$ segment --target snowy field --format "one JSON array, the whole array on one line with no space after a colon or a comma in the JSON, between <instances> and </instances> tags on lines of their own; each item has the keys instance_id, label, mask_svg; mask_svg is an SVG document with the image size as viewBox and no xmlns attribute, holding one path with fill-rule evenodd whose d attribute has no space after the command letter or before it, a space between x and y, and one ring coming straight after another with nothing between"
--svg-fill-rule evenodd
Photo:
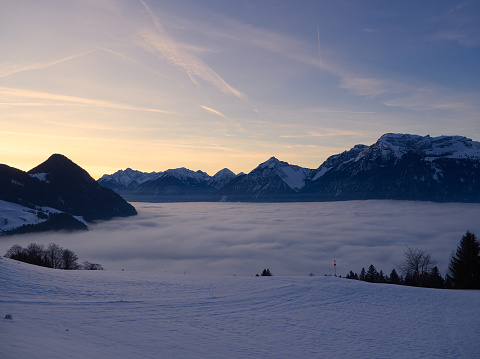
<instances>
[{"instance_id":1,"label":"snowy field","mask_svg":"<svg viewBox=\"0 0 480 359\"><path fill-rule=\"evenodd\" d=\"M93 225L90 231L71 234L35 234L0 238L0 256L14 244L25 246L33 242L47 245L52 242L74 251L80 259L102 264L106 270L151 271L175 274L252 276L268 267L274 275L307 275L312 272L318 276L334 273L333 260L337 262L337 274L345 275L351 270L358 272L371 264L388 274L403 258L403 251L407 245L424 249L436 259L442 276L446 273L450 256L467 230L480 234L480 204L442 203L399 201L350 201L346 202L257 204L247 203L174 203L168 204L134 203L140 215L133 217L118 219Z\"/></svg>"},{"instance_id":2,"label":"snowy field","mask_svg":"<svg viewBox=\"0 0 480 359\"><path fill-rule=\"evenodd\" d=\"M324 276L252 277L178 275L152 272L106 271L64 271L37 267L1 257L0 262L0 353L1 359L47 358L265 358L480 358L480 291L460 291L429 289L369 283ZM2 319L7 314L11 314L13 319Z\"/></svg>"}]
</instances>

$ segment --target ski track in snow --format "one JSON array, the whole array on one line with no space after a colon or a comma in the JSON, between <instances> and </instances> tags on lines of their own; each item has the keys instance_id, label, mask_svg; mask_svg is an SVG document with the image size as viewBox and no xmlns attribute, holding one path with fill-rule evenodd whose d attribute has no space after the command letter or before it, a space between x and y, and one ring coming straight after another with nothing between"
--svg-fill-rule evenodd
<instances>
[{"instance_id":1,"label":"ski track in snow","mask_svg":"<svg viewBox=\"0 0 480 359\"><path fill-rule=\"evenodd\" d=\"M13 320L0 319L1 358L33 358L312 358L316 357L363 358L471 358L480 357L480 291L441 290L368 283L332 277L224 277L177 275L150 272L106 271L63 271L37 267L7 259L0 258L0 315L12 314Z\"/></svg>"}]
</instances>

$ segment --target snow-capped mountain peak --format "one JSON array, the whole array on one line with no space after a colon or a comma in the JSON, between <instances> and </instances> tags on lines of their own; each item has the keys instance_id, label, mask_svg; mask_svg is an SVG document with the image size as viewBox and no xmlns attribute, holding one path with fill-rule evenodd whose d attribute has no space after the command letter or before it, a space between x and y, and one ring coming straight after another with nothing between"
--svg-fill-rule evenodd
<instances>
[{"instance_id":1,"label":"snow-capped mountain peak","mask_svg":"<svg viewBox=\"0 0 480 359\"><path fill-rule=\"evenodd\" d=\"M147 173L136 170L130 168L126 168L128 169L118 171L110 175L104 175L99 179L99 183L107 183L116 184L122 186L126 188L132 187L136 187L141 184L159 177L164 172L153 172Z\"/></svg>"},{"instance_id":2,"label":"snow-capped mountain peak","mask_svg":"<svg viewBox=\"0 0 480 359\"><path fill-rule=\"evenodd\" d=\"M280 161L275 157L273 156L266 161L260 164L257 168L270 168L272 169L277 167L281 165L288 165L288 163Z\"/></svg>"},{"instance_id":3,"label":"snow-capped mountain peak","mask_svg":"<svg viewBox=\"0 0 480 359\"><path fill-rule=\"evenodd\" d=\"M193 171L183 167L179 168L166 170L163 174L164 176L166 175L170 175L176 178L181 180L188 179L193 179L199 182L205 182L209 180L210 176L206 173L202 171L198 170L199 171Z\"/></svg>"},{"instance_id":4,"label":"snow-capped mountain peak","mask_svg":"<svg viewBox=\"0 0 480 359\"><path fill-rule=\"evenodd\" d=\"M234 178L236 177L235 173L228 169L229 168L224 168L216 173L209 181L209 185L210 185L217 189L221 188Z\"/></svg>"},{"instance_id":5,"label":"snow-capped mountain peak","mask_svg":"<svg viewBox=\"0 0 480 359\"><path fill-rule=\"evenodd\" d=\"M428 135L424 136L405 134L387 133L379 138L377 142L359 155L356 160L358 160L367 155L374 153L384 158L394 158L399 159L407 153L415 152L422 155L426 160L430 160L440 157L457 159L468 158L477 160L480 159L480 143L472 141L471 139L461 136L444 136L432 137Z\"/></svg>"},{"instance_id":6,"label":"snow-capped mountain peak","mask_svg":"<svg viewBox=\"0 0 480 359\"><path fill-rule=\"evenodd\" d=\"M268 178L273 174L279 176L284 183L294 191L298 191L304 187L306 179L311 177L313 170L304 168L281 161L274 157L271 157L270 159L260 165L248 175L252 178L257 177Z\"/></svg>"}]
</instances>

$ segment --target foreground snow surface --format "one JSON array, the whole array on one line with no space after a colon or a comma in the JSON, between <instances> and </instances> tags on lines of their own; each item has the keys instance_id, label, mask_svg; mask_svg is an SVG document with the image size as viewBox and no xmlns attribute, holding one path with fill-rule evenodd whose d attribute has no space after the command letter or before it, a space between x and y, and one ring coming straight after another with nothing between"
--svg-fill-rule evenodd
<instances>
[{"instance_id":1,"label":"foreground snow surface","mask_svg":"<svg viewBox=\"0 0 480 359\"><path fill-rule=\"evenodd\" d=\"M428 289L368 283L332 277L225 277L176 275L154 272L102 271L63 271L37 267L8 259L0 258L0 355L3 359L12 358L310 358L318 357L363 358L480 358L480 291L460 291ZM12 314L13 320L2 318L7 314Z\"/></svg>"}]
</instances>

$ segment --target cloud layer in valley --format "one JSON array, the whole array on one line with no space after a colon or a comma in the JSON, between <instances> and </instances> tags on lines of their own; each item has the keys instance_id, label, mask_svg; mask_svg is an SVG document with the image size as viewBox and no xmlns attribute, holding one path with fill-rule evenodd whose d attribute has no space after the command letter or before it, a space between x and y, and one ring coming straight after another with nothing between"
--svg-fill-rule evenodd
<instances>
[{"instance_id":1,"label":"cloud layer in valley","mask_svg":"<svg viewBox=\"0 0 480 359\"><path fill-rule=\"evenodd\" d=\"M237 275L255 275L267 267L276 275L306 275L312 272L317 275L334 274L333 260L337 261L337 274L345 275L351 270L358 272L372 264L387 274L402 261L403 252L407 245L427 250L438 263L440 271L445 275L450 256L467 230L479 232L478 216L480 204L414 202L404 201L350 201L346 202L262 204L230 203L181 203L163 204L135 203L139 216L100 223L92 226L89 232L68 234L58 233L37 234L1 238L0 255L14 244L27 245L32 242L47 244L53 242L72 250L83 260L100 263L108 270L139 270L194 274Z\"/></svg>"}]
</instances>

